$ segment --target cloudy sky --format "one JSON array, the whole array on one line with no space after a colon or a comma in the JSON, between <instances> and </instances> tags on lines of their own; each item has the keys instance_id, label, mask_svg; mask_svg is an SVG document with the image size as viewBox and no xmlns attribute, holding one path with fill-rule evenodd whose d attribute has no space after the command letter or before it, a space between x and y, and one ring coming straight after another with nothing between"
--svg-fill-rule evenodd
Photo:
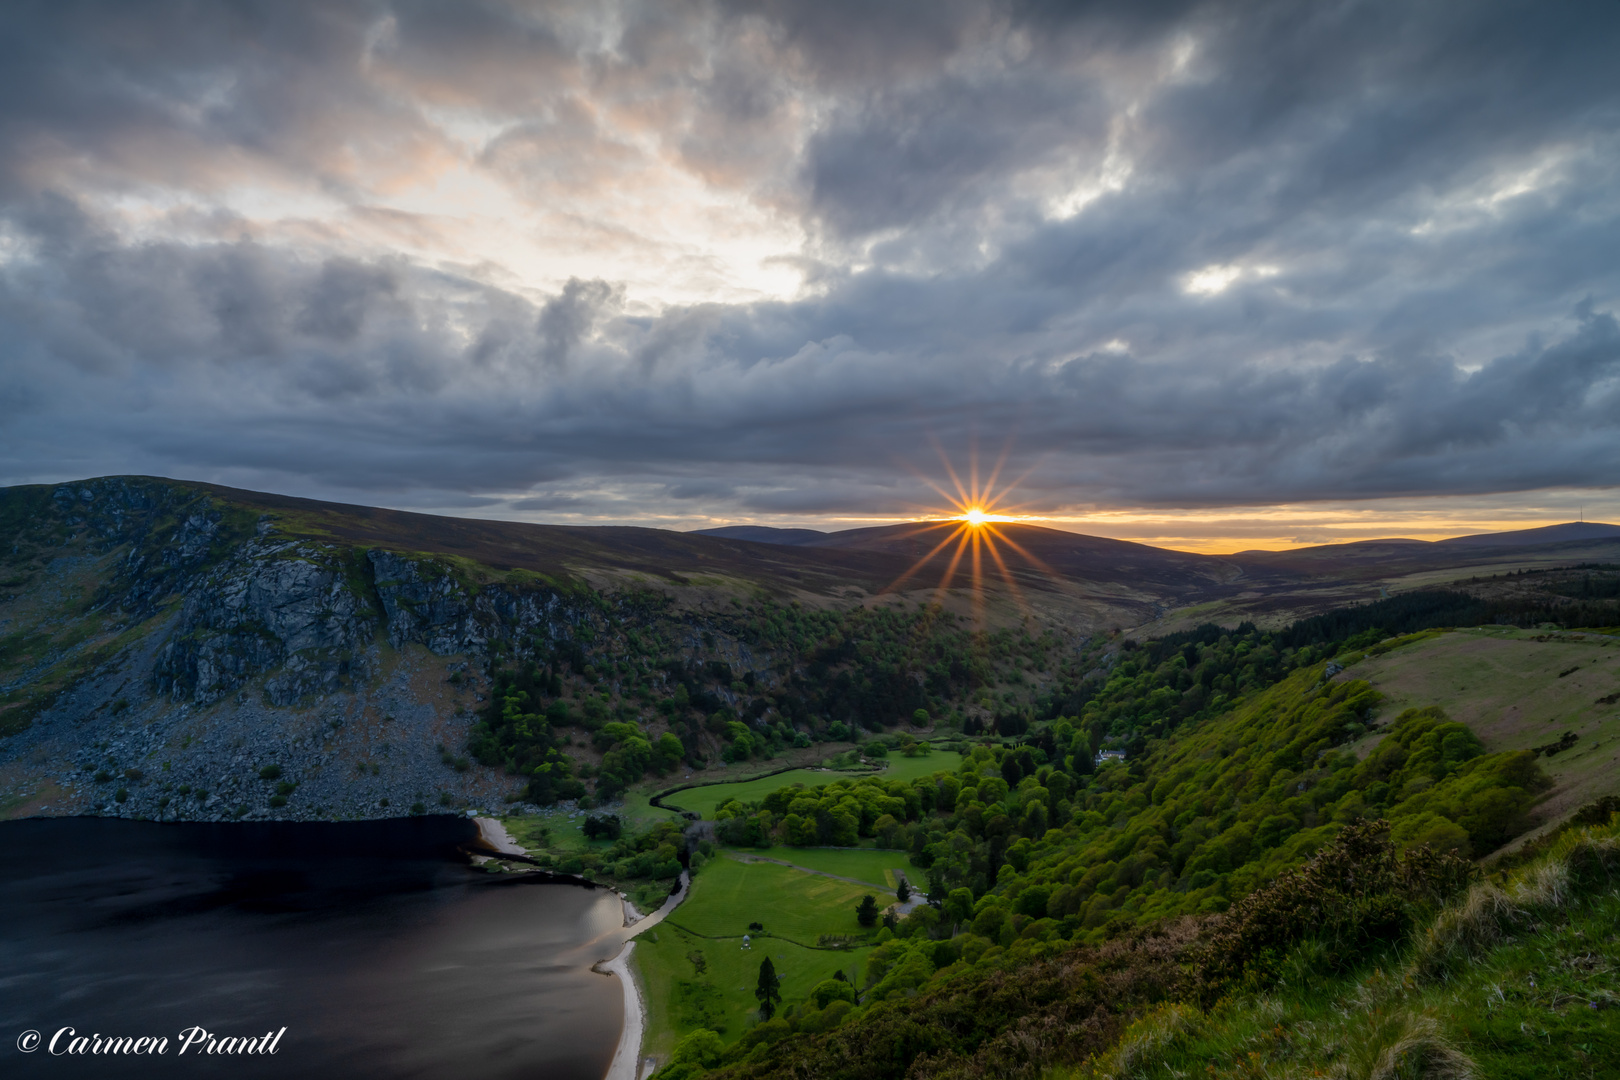
<instances>
[{"instance_id":1,"label":"cloudy sky","mask_svg":"<svg viewBox=\"0 0 1620 1080\"><path fill-rule=\"evenodd\" d=\"M1620 11L1614 2L842 2L475 3L12 1L0 7L0 484L134 471L404 508L569 523L622 522L685 528L740 521L834 528L929 514L950 463L1015 482L1005 505L1060 527L1213 551L1391 534L1426 536L1620 514Z\"/></svg>"}]
</instances>

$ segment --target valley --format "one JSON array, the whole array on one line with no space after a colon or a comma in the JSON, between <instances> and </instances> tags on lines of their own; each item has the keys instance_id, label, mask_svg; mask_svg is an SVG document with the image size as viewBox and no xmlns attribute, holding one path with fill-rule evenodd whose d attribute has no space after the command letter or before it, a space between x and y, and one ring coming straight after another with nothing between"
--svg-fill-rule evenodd
<instances>
[{"instance_id":1,"label":"valley","mask_svg":"<svg viewBox=\"0 0 1620 1080\"><path fill-rule=\"evenodd\" d=\"M1166 1053L1196 1037L1251 1045L1259 1028L1208 1009L1298 977L1335 995L1366 965L1387 964L1490 875L1516 874L1609 820L1620 748L1620 544L1604 526L1438 543L1393 542L1212 557L1011 525L1007 570L940 588L951 565L927 523L837 534L717 536L460 521L127 476L0 492L0 815L220 822L371 820L457 814L500 817L528 856L485 861L484 873L521 876L534 866L614 888L650 911L688 868L692 886L670 916L641 934L629 963L648 1011L643 1046L669 1080L829 1071L875 1076L1101 1076L1141 1038ZM1381 922L1333 924L1360 943L1341 961L1323 959L1319 926L1241 921L1344 860L1387 870L1344 910L1402 912ZM781 1005L762 1010L752 981L769 956Z\"/></svg>"}]
</instances>

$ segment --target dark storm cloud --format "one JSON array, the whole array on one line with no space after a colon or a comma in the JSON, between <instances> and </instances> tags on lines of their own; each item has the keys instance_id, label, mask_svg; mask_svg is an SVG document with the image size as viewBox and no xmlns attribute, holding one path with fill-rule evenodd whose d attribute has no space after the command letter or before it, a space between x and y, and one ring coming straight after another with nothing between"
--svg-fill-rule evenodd
<instances>
[{"instance_id":1,"label":"dark storm cloud","mask_svg":"<svg viewBox=\"0 0 1620 1080\"><path fill-rule=\"evenodd\" d=\"M649 517L689 506L720 514L898 513L940 500L916 474L940 478L935 440L963 467L974 438L988 460L1013 438L1005 476L1027 474L1020 497L1035 509L1082 505L1204 505L1613 485L1620 471L1620 82L1614 72L1620 10L1600 5L1269 3L1038 5L681 4L631 7L615 22L586 5L376 3L10 5L0 17L0 454L9 481L138 470L417 505L488 509L493 492L517 512ZM805 247L771 256L808 270L801 298L648 305L626 284L572 269L544 290L462 251L452 219L388 209L386 191L453 162L481 170L539 209L610 197L660 226L660 167L802 226ZM585 222L580 235L635 248L621 226ZM373 227L412 237L409 251L378 243ZM311 217L323 199L352 213Z\"/></svg>"}]
</instances>

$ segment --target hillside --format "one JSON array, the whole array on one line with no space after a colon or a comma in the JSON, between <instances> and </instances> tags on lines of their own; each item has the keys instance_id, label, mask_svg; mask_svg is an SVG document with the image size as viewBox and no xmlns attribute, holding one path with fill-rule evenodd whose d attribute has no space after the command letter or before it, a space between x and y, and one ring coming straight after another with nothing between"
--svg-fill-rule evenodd
<instances>
[{"instance_id":1,"label":"hillside","mask_svg":"<svg viewBox=\"0 0 1620 1080\"><path fill-rule=\"evenodd\" d=\"M1541 750L1543 767L1554 783L1538 806L1547 821L1557 821L1576 808L1620 789L1620 640L1606 635L1536 632L1504 627L1447 632L1354 664L1335 678L1365 680L1395 710L1443 700L1449 716L1468 725L1491 751ZM1358 749L1370 753L1378 737L1372 736Z\"/></svg>"},{"instance_id":2,"label":"hillside","mask_svg":"<svg viewBox=\"0 0 1620 1080\"><path fill-rule=\"evenodd\" d=\"M1288 553L1263 567L1024 525L1001 526L1000 562L985 554L979 590L965 572L942 594L948 526L911 525L810 536L793 545L638 528L564 527L445 518L133 476L0 491L0 814L101 812L154 817L356 817L618 795L676 769L749 769L771 760L810 764L845 750L859 734L903 726L1011 733L1089 701L1117 630L1143 640L1182 622L1236 622L1263 608L1270 624L1369 595L1376 573L1408 574L1411 564L1389 554L1348 577L1332 577L1335 551ZM1422 564L1448 581L1490 565L1490 550L1470 548ZM1554 577L1470 583L1475 591L1563 588ZM1241 680L1200 688L1199 717L1244 687ZM1556 563L1562 543L1512 549L1518 562Z\"/></svg>"},{"instance_id":3,"label":"hillside","mask_svg":"<svg viewBox=\"0 0 1620 1080\"><path fill-rule=\"evenodd\" d=\"M1494 1075L1533 1076L1552 1052L1522 1026L1568 1033L1556 1059L1570 1076L1605 1077L1620 1055L1606 1010L1620 1005L1616 967L1585 950L1615 937L1613 831L1568 835L1518 876L1484 885L1472 861L1568 814L1571 773L1546 776L1557 755L1515 746L1498 730L1487 740L1455 716L1444 679L1397 701L1355 676L1401 662L1420 671L1422 651L1467 635L1427 632L1381 641L1339 646L1331 668L1305 648L1288 675L1286 649L1229 710L1167 723L1160 695L1187 674L1241 670L1277 642L1260 631L1202 642L1155 642L1135 652L1081 714L1038 725L1018 740L981 744L952 768L903 782L882 775L768 790L762 782L713 809L719 841L790 864L824 858L827 844L877 856L909 852L910 878L926 875L930 904L864 933L846 911L815 912L823 928L846 935L845 957L801 955L767 940L789 990L777 1017L747 1016L748 1000L678 962L680 951L711 944L679 938L655 943L642 970L653 994L706 1005L664 1014L652 1034L666 1080L801 1075L884 1077L1370 1076L1459 1077L1488 1062ZM1558 674L1543 671L1548 634L1499 638L1536 693ZM815 886L786 880L755 894L732 866L737 921L773 896ZM1619 794L1608 771L1581 817L1605 823ZM1092 750L1123 735L1133 747L1123 762L1092 770ZM1502 972L1530 983L1493 1000ZM838 970L846 984L814 983Z\"/></svg>"}]
</instances>

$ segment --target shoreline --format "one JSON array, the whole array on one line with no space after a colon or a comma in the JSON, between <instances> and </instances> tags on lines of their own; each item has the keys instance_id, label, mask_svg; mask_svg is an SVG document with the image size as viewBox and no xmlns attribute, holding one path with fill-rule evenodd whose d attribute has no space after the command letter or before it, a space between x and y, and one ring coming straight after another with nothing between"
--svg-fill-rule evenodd
<instances>
[{"instance_id":1,"label":"shoreline","mask_svg":"<svg viewBox=\"0 0 1620 1080\"><path fill-rule=\"evenodd\" d=\"M622 946L612 958L592 964L592 971L620 979L624 1006L624 1021L614 1055L603 1080L639 1080L644 1072L650 1072L651 1059L642 1060L640 1053L647 1025L647 1011L645 997L630 965L636 937L658 924L688 896L691 886L691 872L683 869L679 879L679 890L671 894L657 910L643 915L623 893L619 894L625 933ZM509 835L500 821L491 817L479 816L474 819L483 845L502 855L526 855L524 849Z\"/></svg>"},{"instance_id":2,"label":"shoreline","mask_svg":"<svg viewBox=\"0 0 1620 1080\"><path fill-rule=\"evenodd\" d=\"M483 844L500 854L509 855L527 855L526 851L509 835L500 821L489 817L479 816L474 819Z\"/></svg>"},{"instance_id":3,"label":"shoreline","mask_svg":"<svg viewBox=\"0 0 1620 1080\"><path fill-rule=\"evenodd\" d=\"M596 966L594 970L617 977L621 981L624 1010L624 1023L614 1056L602 1080L639 1080L642 1070L640 1050L647 1024L645 997L639 986L629 963L635 944L633 939L628 941L614 958Z\"/></svg>"},{"instance_id":4,"label":"shoreline","mask_svg":"<svg viewBox=\"0 0 1620 1080\"><path fill-rule=\"evenodd\" d=\"M645 996L630 966L636 936L656 925L685 900L691 889L691 874L684 869L679 879L681 889L667 898L657 910L632 922L628 912L634 909L628 900L621 898L626 910L626 940L615 957L592 966L592 970L621 979L625 1018L615 1053L603 1080L640 1080L651 1060L640 1057L647 1024L647 1016Z\"/></svg>"}]
</instances>

